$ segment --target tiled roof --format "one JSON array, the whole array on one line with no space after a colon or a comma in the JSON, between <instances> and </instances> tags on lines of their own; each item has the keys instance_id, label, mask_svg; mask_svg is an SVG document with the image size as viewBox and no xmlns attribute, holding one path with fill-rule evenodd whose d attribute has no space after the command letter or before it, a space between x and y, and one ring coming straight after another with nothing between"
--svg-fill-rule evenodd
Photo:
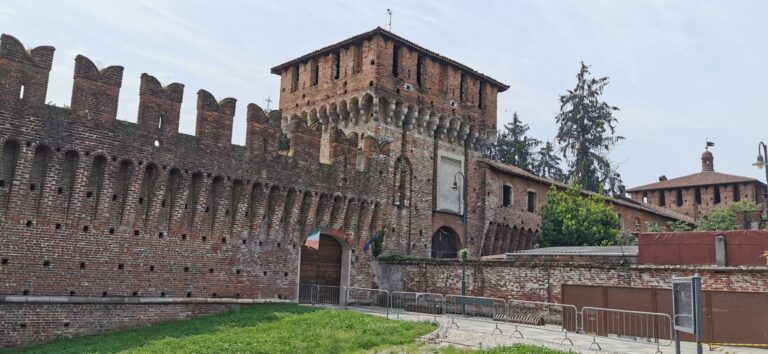
<instances>
[{"instance_id":1,"label":"tiled roof","mask_svg":"<svg viewBox=\"0 0 768 354\"><path fill-rule=\"evenodd\" d=\"M676 188L697 186L737 183L745 183L756 182L762 184L759 180L753 178L733 175L710 171L706 171L666 180L628 189L628 192L633 192Z\"/></svg>"},{"instance_id":2,"label":"tiled roof","mask_svg":"<svg viewBox=\"0 0 768 354\"><path fill-rule=\"evenodd\" d=\"M391 32L387 31L380 27L378 27L372 30L349 38L339 42L311 52L297 58L276 66L271 69L272 74L279 74L286 68L308 60L313 57L341 48L377 35L380 35L388 39L396 41L414 50L424 53L434 59L448 63L482 79L496 86L500 92L505 91L510 87L465 65L431 51L418 45Z\"/></svg>"},{"instance_id":3,"label":"tiled roof","mask_svg":"<svg viewBox=\"0 0 768 354\"><path fill-rule=\"evenodd\" d=\"M487 165L492 169L496 171L516 176L547 185L554 185L563 188L568 188L567 184L554 180L536 175L530 172L515 166L510 165L487 159L481 159L480 162ZM692 217L672 211L666 208L659 207L648 204L642 204L627 198L617 197L611 198L611 203L616 204L669 218L691 223L696 223ZM592 195L596 193L584 190L581 192L585 195Z\"/></svg>"}]
</instances>

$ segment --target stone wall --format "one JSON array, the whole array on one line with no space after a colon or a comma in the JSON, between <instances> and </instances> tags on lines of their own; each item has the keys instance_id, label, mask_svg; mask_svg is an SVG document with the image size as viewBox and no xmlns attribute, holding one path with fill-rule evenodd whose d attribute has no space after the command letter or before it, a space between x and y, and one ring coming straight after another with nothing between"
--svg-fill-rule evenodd
<instances>
[{"instance_id":1,"label":"stone wall","mask_svg":"<svg viewBox=\"0 0 768 354\"><path fill-rule=\"evenodd\" d=\"M700 272L704 290L750 292L768 292L768 267L665 266L622 265L611 262L601 264L594 262L551 262L551 256L542 256L539 261L524 262L506 261L468 261L466 265L466 287L468 295L561 303L563 286L568 284L579 285L670 289L671 276L688 276ZM379 264L376 276L379 283L388 285L390 291L432 292L446 294L461 294L461 263L453 260L420 260Z\"/></svg>"}]
</instances>

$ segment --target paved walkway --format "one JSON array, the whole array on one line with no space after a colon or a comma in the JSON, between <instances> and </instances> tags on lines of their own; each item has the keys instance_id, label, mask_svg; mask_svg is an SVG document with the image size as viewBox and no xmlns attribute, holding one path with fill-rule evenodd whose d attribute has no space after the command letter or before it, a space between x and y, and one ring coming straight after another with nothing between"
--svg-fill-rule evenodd
<instances>
[{"instance_id":1,"label":"paved walkway","mask_svg":"<svg viewBox=\"0 0 768 354\"><path fill-rule=\"evenodd\" d=\"M566 352L583 353L675 353L674 342L665 341L658 346L653 343L649 343L603 337L595 337L587 335L560 331L558 327L531 327L478 319L456 318L452 321L451 317L411 313L404 313L394 314L390 313L388 318L418 321L436 321L441 326L438 330L422 338L431 343L478 348L487 348L521 343L544 346ZM753 348L721 347L720 351L710 351L706 344L704 348L704 353L715 353L720 352L744 354L768 354L768 350ZM696 353L695 343L682 342L681 353ZM349 309L382 316L387 314L369 311L359 308Z\"/></svg>"}]
</instances>

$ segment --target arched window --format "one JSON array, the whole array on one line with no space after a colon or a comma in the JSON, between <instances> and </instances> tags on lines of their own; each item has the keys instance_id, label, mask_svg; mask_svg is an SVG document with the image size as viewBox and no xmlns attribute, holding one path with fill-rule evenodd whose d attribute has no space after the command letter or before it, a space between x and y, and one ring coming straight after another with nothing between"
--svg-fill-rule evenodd
<instances>
[{"instance_id":1,"label":"arched window","mask_svg":"<svg viewBox=\"0 0 768 354\"><path fill-rule=\"evenodd\" d=\"M458 235L449 227L444 226L437 230L432 237L431 258L457 258Z\"/></svg>"}]
</instances>

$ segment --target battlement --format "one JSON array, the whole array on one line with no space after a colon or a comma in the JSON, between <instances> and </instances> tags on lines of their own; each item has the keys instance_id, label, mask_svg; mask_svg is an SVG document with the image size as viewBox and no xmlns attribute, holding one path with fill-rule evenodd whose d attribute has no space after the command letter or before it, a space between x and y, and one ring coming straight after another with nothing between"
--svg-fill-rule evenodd
<instances>
[{"instance_id":1,"label":"battlement","mask_svg":"<svg viewBox=\"0 0 768 354\"><path fill-rule=\"evenodd\" d=\"M138 123L144 133L149 135L154 138L158 145L166 143L174 143L179 126L181 105L183 96L184 85L179 83L173 83L167 86L162 86L160 82L154 77L145 73L141 75Z\"/></svg>"},{"instance_id":2,"label":"battlement","mask_svg":"<svg viewBox=\"0 0 768 354\"><path fill-rule=\"evenodd\" d=\"M109 122L116 119L117 113L119 93L122 84L123 66L110 66L100 70L96 66L90 59L82 55L78 55L75 59L74 79L71 103L72 110L75 115L99 121Z\"/></svg>"},{"instance_id":3,"label":"battlement","mask_svg":"<svg viewBox=\"0 0 768 354\"><path fill-rule=\"evenodd\" d=\"M3 82L0 88L0 111L16 111L18 107L31 107L44 108L48 85L48 76L53 60L54 46L41 46L28 51L16 37L4 34L0 40L0 72ZM297 160L316 164L319 160L321 146L319 125L304 119L303 124L284 122L280 110L265 113L257 104L248 104L246 117L247 121L246 144L253 158L275 158L282 155ZM71 114L76 118L73 124L81 123L83 129L115 130L120 128L112 124L117 118L119 97L123 79L124 67L116 65L99 68L90 58L78 54L75 58L71 104ZM154 76L143 72L140 81L139 94L138 125L136 140L148 146L159 147L176 144L179 140L179 127L181 107L185 85L175 82L165 86ZM201 89L197 92L195 140L200 147L226 152L232 150L232 132L237 100L231 97L218 100L208 91ZM281 150L280 144L291 147L289 151Z\"/></svg>"},{"instance_id":4,"label":"battlement","mask_svg":"<svg viewBox=\"0 0 768 354\"><path fill-rule=\"evenodd\" d=\"M498 93L505 91L508 86L465 65L440 55L381 28L377 28L304 55L272 68L273 73L281 76L280 108L290 116L315 109L323 113L326 106L330 116L349 116L355 125L361 117L366 121L370 118L410 130L425 127L414 124L418 113L426 116L430 114L451 116L482 131L496 129L496 101ZM367 112L356 109L345 110L348 106L361 101L366 94L396 104L398 110ZM433 131L427 131L426 136L433 137ZM424 129L419 129L419 133L425 134Z\"/></svg>"},{"instance_id":5,"label":"battlement","mask_svg":"<svg viewBox=\"0 0 768 354\"><path fill-rule=\"evenodd\" d=\"M49 74L52 64L55 48L50 46L40 46L28 51L19 40L10 35L2 34L0 38L0 76L4 81L0 88L0 103L8 107L17 107L22 103L32 107L45 105Z\"/></svg>"}]
</instances>

